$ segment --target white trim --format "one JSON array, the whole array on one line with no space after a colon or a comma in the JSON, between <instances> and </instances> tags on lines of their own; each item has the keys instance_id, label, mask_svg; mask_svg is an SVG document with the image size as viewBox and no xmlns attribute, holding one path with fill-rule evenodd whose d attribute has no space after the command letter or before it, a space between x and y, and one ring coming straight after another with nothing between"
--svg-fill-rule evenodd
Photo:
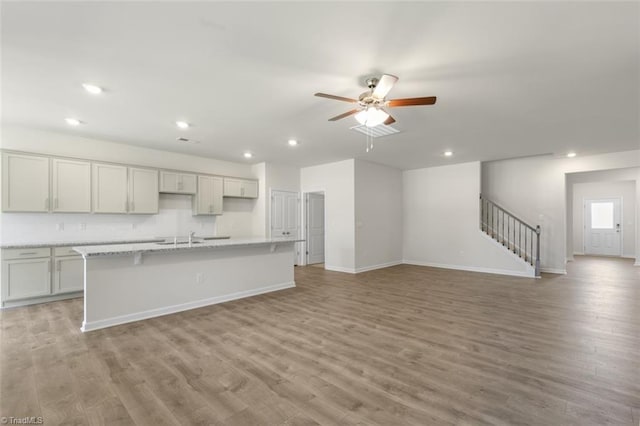
<instances>
[{"instance_id":1,"label":"white trim","mask_svg":"<svg viewBox=\"0 0 640 426\"><path fill-rule=\"evenodd\" d=\"M541 268L541 272L545 273L562 274L566 275L567 273L566 269L558 268Z\"/></svg>"},{"instance_id":2,"label":"white trim","mask_svg":"<svg viewBox=\"0 0 640 426\"><path fill-rule=\"evenodd\" d=\"M251 290L243 291L221 296L214 297L186 303L144 311L140 312L92 322L88 323L84 321L80 331L86 332L113 326L166 315L202 307L221 303L262 294L294 287L296 282L292 281Z\"/></svg>"},{"instance_id":3,"label":"white trim","mask_svg":"<svg viewBox=\"0 0 640 426\"><path fill-rule=\"evenodd\" d=\"M402 263L411 265L424 266L464 271L486 273L520 277L535 278L535 272L532 267L529 272L521 271L523 272L498 269L469 266L436 263L405 259Z\"/></svg>"},{"instance_id":4,"label":"white trim","mask_svg":"<svg viewBox=\"0 0 640 426\"><path fill-rule=\"evenodd\" d=\"M327 265L325 262L325 270L329 270L331 271L348 273L355 274L356 272L355 268L349 268L337 266Z\"/></svg>"},{"instance_id":5,"label":"white trim","mask_svg":"<svg viewBox=\"0 0 640 426\"><path fill-rule=\"evenodd\" d=\"M6 309L37 304L45 303L75 298L83 297L84 293L82 289L79 291L53 295L13 301L3 301L1 309Z\"/></svg>"},{"instance_id":6,"label":"white trim","mask_svg":"<svg viewBox=\"0 0 640 426\"><path fill-rule=\"evenodd\" d=\"M640 266L640 259L637 259L635 263L634 262L634 266Z\"/></svg>"},{"instance_id":7,"label":"white trim","mask_svg":"<svg viewBox=\"0 0 640 426\"><path fill-rule=\"evenodd\" d=\"M573 255L576 256L576 255L579 256L583 256L585 255L584 252L574 252Z\"/></svg>"},{"instance_id":8,"label":"white trim","mask_svg":"<svg viewBox=\"0 0 640 426\"><path fill-rule=\"evenodd\" d=\"M400 260L396 260L398 261L393 261L380 264L373 265L357 268L355 268L355 273L359 273L373 270L385 268L402 264L403 262Z\"/></svg>"}]
</instances>

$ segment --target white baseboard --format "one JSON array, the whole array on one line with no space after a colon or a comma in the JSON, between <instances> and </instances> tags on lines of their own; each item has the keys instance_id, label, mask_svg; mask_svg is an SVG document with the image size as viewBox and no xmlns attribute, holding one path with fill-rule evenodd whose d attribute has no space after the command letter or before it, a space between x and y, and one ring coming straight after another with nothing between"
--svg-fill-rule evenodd
<instances>
[{"instance_id":1,"label":"white baseboard","mask_svg":"<svg viewBox=\"0 0 640 426\"><path fill-rule=\"evenodd\" d=\"M334 266L325 264L325 270L348 273L355 274L356 272L355 268L347 268L338 266Z\"/></svg>"},{"instance_id":2,"label":"white baseboard","mask_svg":"<svg viewBox=\"0 0 640 426\"><path fill-rule=\"evenodd\" d=\"M2 309L6 309L37 304L63 300L68 299L74 298L83 297L84 293L82 290L78 292L68 293L42 297L13 301L4 301L2 304Z\"/></svg>"},{"instance_id":3,"label":"white baseboard","mask_svg":"<svg viewBox=\"0 0 640 426\"><path fill-rule=\"evenodd\" d=\"M640 259L636 259L636 263L635 261L634 266L640 266Z\"/></svg>"},{"instance_id":4,"label":"white baseboard","mask_svg":"<svg viewBox=\"0 0 640 426\"><path fill-rule=\"evenodd\" d=\"M567 274L567 273L566 269L558 268L540 268L540 271L544 273L563 274Z\"/></svg>"},{"instance_id":5,"label":"white baseboard","mask_svg":"<svg viewBox=\"0 0 640 426\"><path fill-rule=\"evenodd\" d=\"M526 272L514 271L479 267L460 265L445 264L412 260L408 260L404 259L403 263L412 265L433 267L456 270L475 272L505 275L520 277L535 278L535 271L533 270Z\"/></svg>"},{"instance_id":6,"label":"white baseboard","mask_svg":"<svg viewBox=\"0 0 640 426\"><path fill-rule=\"evenodd\" d=\"M403 263L400 259L396 261L388 262L385 263L368 266L357 268L355 269L355 273L359 273L373 270L385 268L402 264Z\"/></svg>"},{"instance_id":7,"label":"white baseboard","mask_svg":"<svg viewBox=\"0 0 640 426\"><path fill-rule=\"evenodd\" d=\"M295 287L295 281L287 282L251 290L233 293L227 295L214 297L186 303L126 315L90 322L83 322L81 331L86 332L113 326L166 315L193 309L221 303L262 294L285 289Z\"/></svg>"}]
</instances>

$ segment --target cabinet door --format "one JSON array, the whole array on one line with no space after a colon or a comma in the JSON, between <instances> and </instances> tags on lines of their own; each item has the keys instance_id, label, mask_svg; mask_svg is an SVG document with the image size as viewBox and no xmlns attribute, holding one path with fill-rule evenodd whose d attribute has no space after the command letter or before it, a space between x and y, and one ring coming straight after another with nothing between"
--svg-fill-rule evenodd
<instances>
[{"instance_id":1,"label":"cabinet door","mask_svg":"<svg viewBox=\"0 0 640 426\"><path fill-rule=\"evenodd\" d=\"M52 169L52 196L53 200L52 211L57 212L91 212L91 167L89 162L77 161L62 159L53 159L51 163Z\"/></svg>"},{"instance_id":2,"label":"cabinet door","mask_svg":"<svg viewBox=\"0 0 640 426\"><path fill-rule=\"evenodd\" d=\"M92 172L92 187L93 209L95 213L127 213L127 167L118 165L93 163Z\"/></svg>"},{"instance_id":3,"label":"cabinet door","mask_svg":"<svg viewBox=\"0 0 640 426\"><path fill-rule=\"evenodd\" d=\"M80 291L83 291L84 287L84 261L82 257L78 256L73 256L69 257L64 257L54 258L55 270L53 292L55 294Z\"/></svg>"},{"instance_id":4,"label":"cabinet door","mask_svg":"<svg viewBox=\"0 0 640 426\"><path fill-rule=\"evenodd\" d=\"M135 214L158 214L158 209L159 192L158 189L158 171L149 169L129 168L129 212Z\"/></svg>"},{"instance_id":5,"label":"cabinet door","mask_svg":"<svg viewBox=\"0 0 640 426\"><path fill-rule=\"evenodd\" d=\"M184 174L180 176L180 180L179 191L186 194L196 194L197 187L196 180L196 175Z\"/></svg>"},{"instance_id":6,"label":"cabinet door","mask_svg":"<svg viewBox=\"0 0 640 426\"><path fill-rule=\"evenodd\" d=\"M50 203L49 194L49 158L46 157L6 153L2 157L2 210L6 212L48 212Z\"/></svg>"},{"instance_id":7,"label":"cabinet door","mask_svg":"<svg viewBox=\"0 0 640 426\"><path fill-rule=\"evenodd\" d=\"M45 296L51 294L51 290L50 281L51 277L50 266L50 258L30 259L11 260L3 261L2 275L3 301L22 299L41 296Z\"/></svg>"},{"instance_id":8,"label":"cabinet door","mask_svg":"<svg viewBox=\"0 0 640 426\"><path fill-rule=\"evenodd\" d=\"M215 215L223 215L223 178L219 177L212 177L212 192L211 196L212 202L212 208L211 212Z\"/></svg>"},{"instance_id":9,"label":"cabinet door","mask_svg":"<svg viewBox=\"0 0 640 426\"><path fill-rule=\"evenodd\" d=\"M213 192L214 182L212 177L208 176L198 176L198 190L194 199L194 215L209 215L213 214L214 203L213 196Z\"/></svg>"},{"instance_id":10,"label":"cabinet door","mask_svg":"<svg viewBox=\"0 0 640 426\"><path fill-rule=\"evenodd\" d=\"M238 179L224 178L223 187L223 195L230 197L242 197L242 181Z\"/></svg>"},{"instance_id":11,"label":"cabinet door","mask_svg":"<svg viewBox=\"0 0 640 426\"><path fill-rule=\"evenodd\" d=\"M160 185L159 192L168 193L174 193L178 192L179 174L174 172L160 171Z\"/></svg>"},{"instance_id":12,"label":"cabinet door","mask_svg":"<svg viewBox=\"0 0 640 426\"><path fill-rule=\"evenodd\" d=\"M250 181L248 180L246 181L242 181L241 186L241 193L242 197L249 198L257 198L258 196L258 182L254 181Z\"/></svg>"}]
</instances>

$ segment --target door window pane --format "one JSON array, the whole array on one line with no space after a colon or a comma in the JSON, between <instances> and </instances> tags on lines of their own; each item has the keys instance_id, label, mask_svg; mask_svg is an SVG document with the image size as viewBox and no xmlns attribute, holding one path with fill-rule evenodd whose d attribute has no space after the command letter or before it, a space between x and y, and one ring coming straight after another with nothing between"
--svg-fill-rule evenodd
<instances>
[{"instance_id":1,"label":"door window pane","mask_svg":"<svg viewBox=\"0 0 640 426\"><path fill-rule=\"evenodd\" d=\"M613 229L613 221L614 203L612 202L595 202L591 204L591 229Z\"/></svg>"}]
</instances>

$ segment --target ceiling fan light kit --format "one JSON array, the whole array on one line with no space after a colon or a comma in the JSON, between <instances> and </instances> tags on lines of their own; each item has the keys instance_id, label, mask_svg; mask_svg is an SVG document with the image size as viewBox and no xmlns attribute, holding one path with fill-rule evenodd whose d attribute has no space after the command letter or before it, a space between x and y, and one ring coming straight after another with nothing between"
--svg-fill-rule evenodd
<instances>
[{"instance_id":1,"label":"ceiling fan light kit","mask_svg":"<svg viewBox=\"0 0 640 426\"><path fill-rule=\"evenodd\" d=\"M372 77L365 81L370 90L363 93L356 99L322 93L316 93L315 96L351 103L358 104L358 107L340 115L330 118L329 121L336 121L349 116L354 115L358 122L369 127L374 127L381 124L390 125L396 121L384 108L389 108L405 106L409 106L432 105L436 103L436 96L429 97L409 98L386 100L386 96L397 81L398 77L387 74L383 74L380 79Z\"/></svg>"},{"instance_id":2,"label":"ceiling fan light kit","mask_svg":"<svg viewBox=\"0 0 640 426\"><path fill-rule=\"evenodd\" d=\"M356 120L361 124L370 127L374 127L379 125L383 123L391 116L383 110L376 107L369 107L362 110L355 115Z\"/></svg>"}]
</instances>

